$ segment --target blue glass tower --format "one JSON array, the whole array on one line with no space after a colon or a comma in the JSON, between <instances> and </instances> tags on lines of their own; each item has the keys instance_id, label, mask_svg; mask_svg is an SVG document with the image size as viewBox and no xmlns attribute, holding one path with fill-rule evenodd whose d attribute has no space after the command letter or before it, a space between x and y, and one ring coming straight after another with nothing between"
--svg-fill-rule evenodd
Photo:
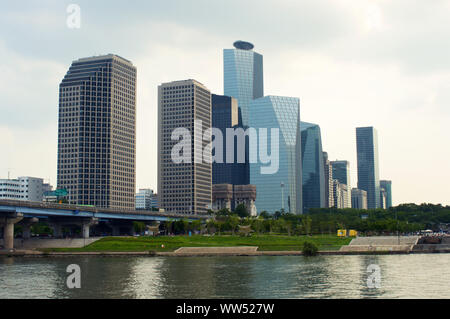
<instances>
[{"instance_id":1,"label":"blue glass tower","mask_svg":"<svg viewBox=\"0 0 450 319\"><path fill-rule=\"evenodd\" d=\"M212 184L249 185L248 146L245 150L246 154L245 153L246 163L238 163L238 154L237 143L235 143L234 154L234 163L226 163L227 136L226 132L227 128L242 128L242 118L240 110L239 111L237 100L233 97L217 95L212 94L212 127L219 129L222 133L223 137L223 163L214 162L212 165Z\"/></svg>"},{"instance_id":2,"label":"blue glass tower","mask_svg":"<svg viewBox=\"0 0 450 319\"><path fill-rule=\"evenodd\" d=\"M264 96L263 71L263 56L253 51L253 44L246 42L238 41L234 43L235 49L224 49L224 94L236 98L242 113L243 126L248 126L249 122L249 114L248 110L251 101Z\"/></svg>"},{"instance_id":3,"label":"blue glass tower","mask_svg":"<svg viewBox=\"0 0 450 319\"><path fill-rule=\"evenodd\" d=\"M385 189L387 197L386 200L386 208L388 208L392 207L392 181L386 180L381 180L380 183L380 187Z\"/></svg>"},{"instance_id":4,"label":"blue glass tower","mask_svg":"<svg viewBox=\"0 0 450 319\"><path fill-rule=\"evenodd\" d=\"M261 129L267 129L268 142L266 147L270 151L272 143L277 147L279 156L279 163L278 170L272 174L263 174L261 168L268 165L261 162L260 155L256 163L252 162L252 154L250 154L250 183L256 186L258 195L255 204L259 212L264 211L271 213L284 209L287 213L302 214L302 196L301 149L300 118L300 103L299 98L272 96L268 96L251 101L249 111L249 126L257 130L260 138L261 136ZM280 136L278 140L271 140L271 136L270 129L277 128ZM260 153L261 143L258 140L258 148Z\"/></svg>"},{"instance_id":5,"label":"blue glass tower","mask_svg":"<svg viewBox=\"0 0 450 319\"><path fill-rule=\"evenodd\" d=\"M358 184L358 189L365 190L367 193L367 197L368 209L373 209L380 208L380 186L379 175L378 152L378 138L376 129L372 127L362 127L356 129L357 145Z\"/></svg>"},{"instance_id":6,"label":"blue glass tower","mask_svg":"<svg viewBox=\"0 0 450 319\"><path fill-rule=\"evenodd\" d=\"M305 212L310 208L319 208L326 207L325 188L324 162L321 138L321 131L319 126L311 123L301 122L300 126L301 128L302 164L303 200L303 208Z\"/></svg>"}]
</instances>

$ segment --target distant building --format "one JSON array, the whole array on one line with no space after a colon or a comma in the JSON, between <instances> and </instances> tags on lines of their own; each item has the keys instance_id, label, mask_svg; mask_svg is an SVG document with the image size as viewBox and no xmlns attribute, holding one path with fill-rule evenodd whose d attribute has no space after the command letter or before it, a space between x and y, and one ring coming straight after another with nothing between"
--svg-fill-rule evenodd
<instances>
[{"instance_id":1,"label":"distant building","mask_svg":"<svg viewBox=\"0 0 450 319\"><path fill-rule=\"evenodd\" d=\"M246 142L243 149L238 148L237 143L233 143L234 147L232 150L234 154L234 158L232 163L227 163L227 144L232 142L227 140L227 129L243 129L241 112L236 98L212 94L212 127L221 130L223 143L221 158L218 160L222 162L214 161L212 165L212 184L219 184L246 185L250 183L249 170L248 153L249 149L248 138L246 138ZM217 150L214 150L213 156L218 155ZM244 156L239 163L240 155ZM242 152L244 154L238 154L238 152Z\"/></svg>"},{"instance_id":2,"label":"distant building","mask_svg":"<svg viewBox=\"0 0 450 319\"><path fill-rule=\"evenodd\" d=\"M212 199L213 197L212 210L217 211L224 209L228 209L231 211L235 210L240 204L244 204L248 211L251 216L257 216L257 213L255 205L256 195L256 187L253 185L242 185L220 184L216 184L212 186Z\"/></svg>"},{"instance_id":3,"label":"distant building","mask_svg":"<svg viewBox=\"0 0 450 319\"><path fill-rule=\"evenodd\" d=\"M387 194L386 190L382 187L380 189L380 208L385 209L387 209Z\"/></svg>"},{"instance_id":4,"label":"distant building","mask_svg":"<svg viewBox=\"0 0 450 319\"><path fill-rule=\"evenodd\" d=\"M338 208L339 209L350 208L350 205L348 201L349 196L348 195L348 189L346 184L342 184L337 180L333 180L333 189L334 203L334 207Z\"/></svg>"},{"instance_id":5,"label":"distant building","mask_svg":"<svg viewBox=\"0 0 450 319\"><path fill-rule=\"evenodd\" d=\"M325 207L333 207L334 205L333 187L332 168L331 163L328 158L328 153L324 151L323 155L324 165L324 175L325 197Z\"/></svg>"},{"instance_id":6,"label":"distant building","mask_svg":"<svg viewBox=\"0 0 450 319\"><path fill-rule=\"evenodd\" d=\"M202 134L211 127L211 93L204 85L194 80L185 80L166 83L159 86L158 91L158 178L159 206L167 212L185 214L207 214L212 202L212 169L211 156L204 158L203 151L211 142L201 138L195 139L196 134ZM190 135L188 140L184 140L183 135L178 136L179 140L172 139L175 130L181 130L183 134ZM173 152L177 152L177 147L179 152L175 154L179 157L176 162L173 156Z\"/></svg>"},{"instance_id":7,"label":"distant building","mask_svg":"<svg viewBox=\"0 0 450 319\"><path fill-rule=\"evenodd\" d=\"M355 188L353 188L351 193L352 199L352 208L357 209L367 209L367 193L366 191Z\"/></svg>"},{"instance_id":8,"label":"distant building","mask_svg":"<svg viewBox=\"0 0 450 319\"><path fill-rule=\"evenodd\" d=\"M49 184L44 182L43 178L27 177L20 177L16 179L0 179L0 199L5 200L15 200L37 202L42 202L44 199L44 194L52 190L52 186Z\"/></svg>"},{"instance_id":9,"label":"distant building","mask_svg":"<svg viewBox=\"0 0 450 319\"><path fill-rule=\"evenodd\" d=\"M386 180L381 180L380 183L380 187L384 188L384 189L386 192L386 208L388 209L392 207L392 181Z\"/></svg>"},{"instance_id":10,"label":"distant building","mask_svg":"<svg viewBox=\"0 0 450 319\"><path fill-rule=\"evenodd\" d=\"M136 121L136 78L137 70L130 61L116 55L109 55L85 58L74 61L60 84L59 93L59 115L57 185L58 189L68 189L68 204L89 205L117 209L134 209L135 181Z\"/></svg>"},{"instance_id":11,"label":"distant building","mask_svg":"<svg viewBox=\"0 0 450 319\"><path fill-rule=\"evenodd\" d=\"M375 209L380 207L380 192L379 169L378 142L378 137L376 129L372 127L361 127L356 129L357 147L358 178L358 189L365 190L367 193L368 209Z\"/></svg>"},{"instance_id":12,"label":"distant building","mask_svg":"<svg viewBox=\"0 0 450 319\"><path fill-rule=\"evenodd\" d=\"M321 208L326 207L324 163L321 136L321 131L319 125L305 122L301 122L300 126L301 130L302 158L302 177L303 199L303 211L305 212L310 208Z\"/></svg>"},{"instance_id":13,"label":"distant building","mask_svg":"<svg viewBox=\"0 0 450 319\"><path fill-rule=\"evenodd\" d=\"M250 183L256 186L258 194L256 201L257 212L266 211L270 213L283 210L295 214L302 214L302 181L300 117L300 101L298 98L275 96L267 96L252 101L250 105L250 122L249 127L259 131L267 130L267 136L271 136L271 132L278 129L279 137L278 141L271 141L266 144L269 150L272 144L276 143L279 153L278 171L264 174L264 170L268 167L268 163L263 163L259 160L254 163L250 162Z\"/></svg>"},{"instance_id":14,"label":"distant building","mask_svg":"<svg viewBox=\"0 0 450 319\"><path fill-rule=\"evenodd\" d=\"M236 41L234 44L235 49L224 49L224 95L236 98L242 113L242 124L249 127L249 112L250 102L254 99L260 98L264 96L263 65L263 56L253 50L254 46L250 43L242 41Z\"/></svg>"},{"instance_id":15,"label":"distant building","mask_svg":"<svg viewBox=\"0 0 450 319\"><path fill-rule=\"evenodd\" d=\"M349 162L345 160L341 160L339 161L331 161L332 171L332 178L337 180L341 183L339 184L344 184L346 185L348 190L347 193L348 198L347 199L347 204L346 208L351 208L351 191L350 193L351 187L350 166Z\"/></svg>"},{"instance_id":16,"label":"distant building","mask_svg":"<svg viewBox=\"0 0 450 319\"><path fill-rule=\"evenodd\" d=\"M140 189L138 193L136 194L135 199L135 206L136 210L151 210L154 208L158 208L157 200L157 196L152 189Z\"/></svg>"}]
</instances>

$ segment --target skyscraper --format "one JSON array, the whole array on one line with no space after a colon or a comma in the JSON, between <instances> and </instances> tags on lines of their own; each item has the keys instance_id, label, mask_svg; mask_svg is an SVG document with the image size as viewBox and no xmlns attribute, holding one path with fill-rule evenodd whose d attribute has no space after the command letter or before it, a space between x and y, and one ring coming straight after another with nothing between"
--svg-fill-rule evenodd
<instances>
[{"instance_id":1,"label":"skyscraper","mask_svg":"<svg viewBox=\"0 0 450 319\"><path fill-rule=\"evenodd\" d=\"M303 201L303 207L304 211L310 208L322 208L326 206L325 189L325 184L324 165L320 127L315 124L305 122L301 122L300 126L301 130L301 143L302 147L301 152L302 163Z\"/></svg>"},{"instance_id":2,"label":"skyscraper","mask_svg":"<svg viewBox=\"0 0 450 319\"><path fill-rule=\"evenodd\" d=\"M350 165L348 161L342 160L340 161L333 161L331 162L332 170L332 178L337 180L342 184L346 185L347 187L347 196L346 203L344 208L350 208L351 206L351 194L350 189L351 191L350 169Z\"/></svg>"},{"instance_id":3,"label":"skyscraper","mask_svg":"<svg viewBox=\"0 0 450 319\"><path fill-rule=\"evenodd\" d=\"M130 61L116 55L111 54L103 56L85 58L74 61L60 85L59 111L58 150L58 188L64 188L68 190L68 199L69 203L121 209L134 209L135 180L136 124L136 69Z\"/></svg>"},{"instance_id":4,"label":"skyscraper","mask_svg":"<svg viewBox=\"0 0 450 319\"><path fill-rule=\"evenodd\" d=\"M252 101L250 104L250 120L249 126L258 131L258 149L260 157L257 162L252 161L252 151L250 151L250 183L256 186L257 193L256 206L259 212L264 211L273 213L282 209L293 214L302 214L302 191L300 115L300 102L298 98L274 96L267 96ZM265 172L262 168L270 165L261 161L261 149L264 145L269 153L273 145L278 153L278 169L274 172ZM271 129L278 129L279 136L279 140L272 140ZM267 130L267 145L261 144L261 133ZM275 159L275 155L272 151L272 165Z\"/></svg>"},{"instance_id":5,"label":"skyscraper","mask_svg":"<svg viewBox=\"0 0 450 319\"><path fill-rule=\"evenodd\" d=\"M224 95L236 98L242 113L243 126L248 126L249 122L249 117L248 110L251 101L264 96L263 67L263 56L253 51L254 46L250 43L242 41L238 41L234 43L234 49L224 49Z\"/></svg>"},{"instance_id":6,"label":"skyscraper","mask_svg":"<svg viewBox=\"0 0 450 319\"><path fill-rule=\"evenodd\" d=\"M332 168L331 163L328 158L328 153L324 151L323 155L324 163L324 175L325 197L325 207L333 207L334 205L333 187Z\"/></svg>"},{"instance_id":7,"label":"skyscraper","mask_svg":"<svg viewBox=\"0 0 450 319\"><path fill-rule=\"evenodd\" d=\"M159 156L158 167L158 184L159 206L168 212L190 214L206 214L212 202L212 174L211 153L203 152L210 141L203 139L204 131L211 127L211 93L205 86L194 80L168 82L159 86L158 91L158 152ZM188 134L185 139L179 134ZM183 148L178 150L180 143ZM202 136L196 136L197 131Z\"/></svg>"},{"instance_id":8,"label":"skyscraper","mask_svg":"<svg viewBox=\"0 0 450 319\"><path fill-rule=\"evenodd\" d=\"M219 129L222 133L223 138L222 159L223 163L214 162L212 165L212 184L219 184L245 185L249 184L248 146L243 150L238 150L237 143L234 143L234 159L233 163L227 163L227 129L232 128L242 128L242 118L241 113L238 107L238 103L236 99L232 97L218 95L212 94L212 127ZM241 151L245 152L245 163L239 163L237 151Z\"/></svg>"},{"instance_id":9,"label":"skyscraper","mask_svg":"<svg viewBox=\"0 0 450 319\"><path fill-rule=\"evenodd\" d=\"M378 138L376 129L372 127L361 127L356 129L357 145L358 178L358 189L365 190L367 193L368 209L375 209L380 207L380 190L378 152Z\"/></svg>"},{"instance_id":10,"label":"skyscraper","mask_svg":"<svg viewBox=\"0 0 450 319\"><path fill-rule=\"evenodd\" d=\"M366 191L355 188L353 188L351 192L352 200L352 208L357 209L367 209L367 193Z\"/></svg>"},{"instance_id":11,"label":"skyscraper","mask_svg":"<svg viewBox=\"0 0 450 319\"><path fill-rule=\"evenodd\" d=\"M386 193L386 207L387 209L392 207L392 181L386 180L381 180L380 183L380 187L385 189Z\"/></svg>"}]
</instances>

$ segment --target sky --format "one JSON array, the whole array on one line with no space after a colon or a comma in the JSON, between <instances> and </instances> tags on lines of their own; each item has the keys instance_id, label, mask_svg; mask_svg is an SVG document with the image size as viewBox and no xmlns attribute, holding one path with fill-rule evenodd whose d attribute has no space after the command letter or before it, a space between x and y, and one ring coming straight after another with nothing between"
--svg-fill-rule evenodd
<instances>
[{"instance_id":1,"label":"sky","mask_svg":"<svg viewBox=\"0 0 450 319\"><path fill-rule=\"evenodd\" d=\"M353 187L357 187L356 127L373 126L378 130L380 169L380 179L393 180L393 203L439 203L450 205L450 171L448 167L450 155L450 22L450 1L388 0L180 0L80 1L42 0L17 2L0 0L0 178L24 176L42 177L56 186L58 98L59 85L73 60L84 57L113 53L132 61L138 71L137 98L137 188L157 188L157 86L165 82L193 78L204 84L215 94L223 94L223 49L232 47L234 40L252 41L257 52L264 55L265 94L299 97L301 101L301 120L319 124L322 132L323 149L328 152L330 160L350 160ZM67 6L77 4L81 10L81 24L79 29L67 28Z\"/></svg>"}]
</instances>

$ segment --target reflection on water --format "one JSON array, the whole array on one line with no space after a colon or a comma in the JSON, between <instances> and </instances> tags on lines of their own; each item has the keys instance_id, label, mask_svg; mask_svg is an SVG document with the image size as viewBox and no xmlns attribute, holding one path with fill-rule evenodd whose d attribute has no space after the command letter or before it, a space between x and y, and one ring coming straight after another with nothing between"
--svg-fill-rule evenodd
<instances>
[{"instance_id":1,"label":"reflection on water","mask_svg":"<svg viewBox=\"0 0 450 319\"><path fill-rule=\"evenodd\" d=\"M43 258L0 258L0 298L196 298L384 298L450 298L450 254L437 255L335 256L322 256L313 258L297 257L219 257L197 258L93 257ZM67 275L66 269L69 264L78 264L81 268L82 289L67 289L66 284ZM381 289L371 289L367 288L367 267L372 264L379 265L381 269Z\"/></svg>"}]
</instances>

